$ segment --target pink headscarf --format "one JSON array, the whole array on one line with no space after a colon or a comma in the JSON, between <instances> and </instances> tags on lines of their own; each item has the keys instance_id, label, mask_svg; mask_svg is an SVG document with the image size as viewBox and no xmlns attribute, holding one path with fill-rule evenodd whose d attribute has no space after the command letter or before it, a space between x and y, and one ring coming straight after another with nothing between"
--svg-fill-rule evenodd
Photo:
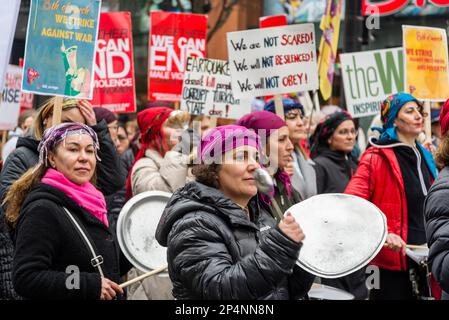
<instances>
[{"instance_id":1,"label":"pink headscarf","mask_svg":"<svg viewBox=\"0 0 449 320\"><path fill-rule=\"evenodd\" d=\"M201 146L198 150L198 158L201 159L201 163L209 164L214 163L221 163L221 159L222 155L229 151L242 146L250 146L259 150L259 138L256 133L242 126L234 125L225 125L227 126L222 126L211 129L201 141Z\"/></svg>"}]
</instances>

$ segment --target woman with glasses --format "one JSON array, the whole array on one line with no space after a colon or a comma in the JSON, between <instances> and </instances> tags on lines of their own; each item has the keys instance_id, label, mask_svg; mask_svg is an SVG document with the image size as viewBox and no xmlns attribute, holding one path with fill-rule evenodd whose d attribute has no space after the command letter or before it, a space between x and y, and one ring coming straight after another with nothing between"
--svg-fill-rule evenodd
<instances>
[{"instance_id":1,"label":"woman with glasses","mask_svg":"<svg viewBox=\"0 0 449 320\"><path fill-rule=\"evenodd\" d=\"M327 193L342 193L345 189L357 168L357 164L351 154L356 142L356 129L352 117L348 112L338 111L325 117L318 125L314 134L311 138L311 154L315 164L317 179L318 194ZM346 276L336 279L321 279L323 284L338 288L347 291L354 295L355 299L366 299L367 295L367 289L365 285L365 269L364 268Z\"/></svg>"},{"instance_id":2,"label":"woman with glasses","mask_svg":"<svg viewBox=\"0 0 449 320\"><path fill-rule=\"evenodd\" d=\"M283 98L283 103L285 119L285 122L288 128L289 138L294 147L292 153L292 160L285 170L290 175L292 186L298 193L301 199L304 200L314 195L316 195L317 191L315 170L313 168L308 154L301 144L302 141L307 139L308 131L304 122L304 107L298 102L289 98ZM275 113L274 101L272 100L265 105L264 110Z\"/></svg>"},{"instance_id":3,"label":"woman with glasses","mask_svg":"<svg viewBox=\"0 0 449 320\"><path fill-rule=\"evenodd\" d=\"M346 112L336 112L325 117L318 125L314 134L311 138L311 155L315 164L314 167L316 171L318 194L327 193L339 193L343 192L357 168L356 160L352 158L351 154L356 142L356 129L352 118L350 114Z\"/></svg>"},{"instance_id":4,"label":"woman with glasses","mask_svg":"<svg viewBox=\"0 0 449 320\"><path fill-rule=\"evenodd\" d=\"M381 105L381 112L382 128L373 128L381 133L379 139L370 139L371 146L363 154L357 171L346 189L344 193L355 195L371 201L386 215L388 230L386 245L374 259L371 263L380 269L380 287L370 291L370 299L383 300L416 299L410 279L409 274L414 265L405 256L406 244L421 245L426 243L423 207L426 195L437 174L435 164L430 152L417 142L418 137L424 128L424 119L422 107L416 98L406 93L398 93L387 98Z\"/></svg>"}]
</instances>

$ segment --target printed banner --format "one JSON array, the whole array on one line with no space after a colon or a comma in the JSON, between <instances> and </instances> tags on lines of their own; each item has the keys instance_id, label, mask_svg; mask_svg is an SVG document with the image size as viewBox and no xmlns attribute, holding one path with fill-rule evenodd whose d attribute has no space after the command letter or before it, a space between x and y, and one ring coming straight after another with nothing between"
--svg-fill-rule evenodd
<instances>
[{"instance_id":1,"label":"printed banner","mask_svg":"<svg viewBox=\"0 0 449 320\"><path fill-rule=\"evenodd\" d=\"M236 98L263 96L311 90L318 90L318 79L314 25L310 23L286 26L227 33L229 60L231 72L233 93Z\"/></svg>"},{"instance_id":2,"label":"printed banner","mask_svg":"<svg viewBox=\"0 0 449 320\"><path fill-rule=\"evenodd\" d=\"M347 109L355 119L356 118L380 114L380 106L383 100L390 95L395 93L404 91L404 80L403 51L401 47L391 49L368 51L354 53L340 54L341 68Z\"/></svg>"},{"instance_id":3,"label":"printed banner","mask_svg":"<svg viewBox=\"0 0 449 320\"><path fill-rule=\"evenodd\" d=\"M189 56L204 58L206 55L207 15L173 13L171 12L151 12L151 20L149 49L148 80L148 100L180 101L186 62Z\"/></svg>"},{"instance_id":4,"label":"printed banner","mask_svg":"<svg viewBox=\"0 0 449 320\"><path fill-rule=\"evenodd\" d=\"M447 37L445 29L423 27L407 26L403 26L403 44L404 52L405 80L405 90L421 100L438 101L445 101L449 96L448 48L447 45Z\"/></svg>"},{"instance_id":5,"label":"printed banner","mask_svg":"<svg viewBox=\"0 0 449 320\"><path fill-rule=\"evenodd\" d=\"M21 93L21 87L22 69L18 66L8 65L5 78L3 91L2 92L2 98L0 104L0 130L13 130L17 125L20 111Z\"/></svg>"},{"instance_id":6,"label":"printed banner","mask_svg":"<svg viewBox=\"0 0 449 320\"><path fill-rule=\"evenodd\" d=\"M227 61L190 57L187 60L182 92L181 109L187 111L191 114L196 115L216 116L222 118L237 119L251 112L251 103L249 99L242 100L234 98L231 86L231 80L229 66Z\"/></svg>"},{"instance_id":7,"label":"printed banner","mask_svg":"<svg viewBox=\"0 0 449 320\"><path fill-rule=\"evenodd\" d=\"M1 29L0 38L0 89L2 91L5 77L5 73L7 69L10 59L11 50L15 32L17 20L19 12L20 6L20 0L11 0L7 1L0 1L0 31Z\"/></svg>"},{"instance_id":8,"label":"printed banner","mask_svg":"<svg viewBox=\"0 0 449 320\"><path fill-rule=\"evenodd\" d=\"M99 31L97 43L94 86L94 94L91 102L94 107L101 107L106 108L115 113L129 113L136 112L136 100L134 70L131 13L127 12L111 12L107 13L101 13L100 18Z\"/></svg>"},{"instance_id":9,"label":"printed banner","mask_svg":"<svg viewBox=\"0 0 449 320\"><path fill-rule=\"evenodd\" d=\"M93 68L101 0L32 0L30 10L25 51L24 74L22 85L23 91L49 95L71 97L82 99L92 99L93 84Z\"/></svg>"}]
</instances>

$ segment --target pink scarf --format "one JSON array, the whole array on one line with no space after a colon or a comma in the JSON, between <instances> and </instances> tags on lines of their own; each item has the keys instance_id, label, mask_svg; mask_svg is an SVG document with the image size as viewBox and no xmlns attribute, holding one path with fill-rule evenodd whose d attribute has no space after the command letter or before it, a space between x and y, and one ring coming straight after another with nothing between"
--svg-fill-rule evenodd
<instances>
[{"instance_id":1,"label":"pink scarf","mask_svg":"<svg viewBox=\"0 0 449 320\"><path fill-rule=\"evenodd\" d=\"M75 201L78 205L86 210L91 214L102 222L108 227L109 225L107 217L106 203L103 194L95 188L92 184L88 182L81 185L77 185L68 179L61 173L53 169L49 168L41 181L62 191Z\"/></svg>"}]
</instances>

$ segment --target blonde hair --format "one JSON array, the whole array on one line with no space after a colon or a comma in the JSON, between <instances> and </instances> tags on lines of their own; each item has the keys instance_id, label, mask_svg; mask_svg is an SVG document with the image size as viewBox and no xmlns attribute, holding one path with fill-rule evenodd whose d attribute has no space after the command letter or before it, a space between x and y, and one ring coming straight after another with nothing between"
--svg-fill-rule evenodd
<instances>
[{"instance_id":1,"label":"blonde hair","mask_svg":"<svg viewBox=\"0 0 449 320\"><path fill-rule=\"evenodd\" d=\"M167 119L165 123L166 126L171 127L180 127L184 125L184 124L188 124L190 120L190 115L188 112L184 111L174 110Z\"/></svg>"},{"instance_id":2,"label":"blonde hair","mask_svg":"<svg viewBox=\"0 0 449 320\"><path fill-rule=\"evenodd\" d=\"M45 130L45 126L44 121L49 118L53 115L53 111L57 97L52 97L45 102L40 107L37 112L37 114L34 120L34 126L33 124L34 132L35 136L37 140L41 140ZM78 107L78 100L72 99L63 99L62 110L66 110Z\"/></svg>"},{"instance_id":3,"label":"blonde hair","mask_svg":"<svg viewBox=\"0 0 449 320\"><path fill-rule=\"evenodd\" d=\"M2 205L6 206L5 215L5 220L11 227L15 227L17 223L22 205L26 197L37 183L39 183L45 174L48 168L43 164L38 164L27 171L12 185L7 193Z\"/></svg>"}]
</instances>

